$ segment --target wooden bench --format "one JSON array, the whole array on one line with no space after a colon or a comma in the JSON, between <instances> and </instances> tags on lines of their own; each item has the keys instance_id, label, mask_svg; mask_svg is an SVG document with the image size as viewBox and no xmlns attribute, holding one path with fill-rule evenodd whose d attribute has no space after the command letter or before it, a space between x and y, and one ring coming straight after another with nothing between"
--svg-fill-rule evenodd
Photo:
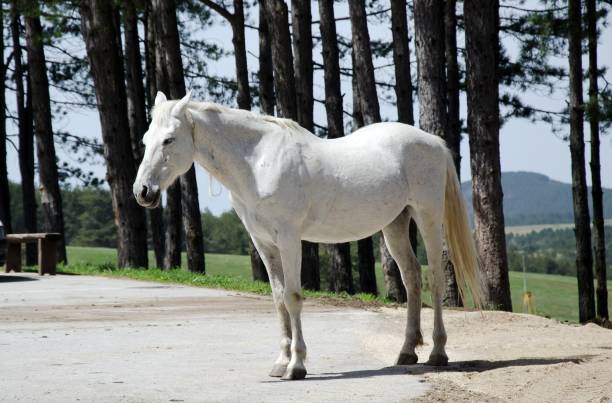
<instances>
[{"instance_id":1,"label":"wooden bench","mask_svg":"<svg viewBox=\"0 0 612 403\"><path fill-rule=\"evenodd\" d=\"M46 272L51 275L56 275L57 253L57 242L61 239L61 234L57 233L30 233L28 234L8 234L6 237L7 243L6 270L7 273L11 271L21 272L22 268L21 257L21 243L38 242L38 273L43 276Z\"/></svg>"}]
</instances>

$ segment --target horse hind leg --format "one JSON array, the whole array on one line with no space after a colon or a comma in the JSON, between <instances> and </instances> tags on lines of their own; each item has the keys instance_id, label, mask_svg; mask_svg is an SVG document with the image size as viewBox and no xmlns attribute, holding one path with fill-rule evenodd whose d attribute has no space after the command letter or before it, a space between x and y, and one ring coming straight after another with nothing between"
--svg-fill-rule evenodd
<instances>
[{"instance_id":1,"label":"horse hind leg","mask_svg":"<svg viewBox=\"0 0 612 403\"><path fill-rule=\"evenodd\" d=\"M420 324L421 300L421 273L420 266L410 244L409 233L409 227L411 216L409 209L407 207L394 221L382 230L387 247L392 256L399 266L401 277L407 293L407 319L404 343L395 365L407 365L414 364L418 361L418 357L415 351L416 346L421 345L423 341Z\"/></svg>"},{"instance_id":2,"label":"horse hind leg","mask_svg":"<svg viewBox=\"0 0 612 403\"><path fill-rule=\"evenodd\" d=\"M434 321L433 338L434 346L427 363L430 365L443 366L448 364L448 359L445 349L447 338L442 315L442 300L444 292L445 282L445 274L442 265L443 243L442 208L436 209L434 205L418 211L415 217L425 245L430 273L430 283L434 313Z\"/></svg>"}]
</instances>

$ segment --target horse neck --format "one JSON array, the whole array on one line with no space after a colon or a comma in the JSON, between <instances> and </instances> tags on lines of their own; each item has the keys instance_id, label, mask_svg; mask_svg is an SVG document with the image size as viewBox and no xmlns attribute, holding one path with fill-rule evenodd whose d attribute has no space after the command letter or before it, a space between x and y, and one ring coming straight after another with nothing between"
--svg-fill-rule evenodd
<instances>
[{"instance_id":1,"label":"horse neck","mask_svg":"<svg viewBox=\"0 0 612 403\"><path fill-rule=\"evenodd\" d=\"M230 110L226 112L210 111L193 111L192 115L194 122L194 132L195 160L232 193L236 193L248 186L248 180L252 175L248 160L263 135L262 127L248 118ZM225 114L232 114L231 118Z\"/></svg>"}]
</instances>

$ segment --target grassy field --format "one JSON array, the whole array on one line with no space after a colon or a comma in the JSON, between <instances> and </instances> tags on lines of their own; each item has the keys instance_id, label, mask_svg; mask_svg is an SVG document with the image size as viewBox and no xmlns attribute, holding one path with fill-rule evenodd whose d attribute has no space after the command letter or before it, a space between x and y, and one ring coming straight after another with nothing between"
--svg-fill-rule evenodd
<instances>
[{"instance_id":1,"label":"grassy field","mask_svg":"<svg viewBox=\"0 0 612 403\"><path fill-rule=\"evenodd\" d=\"M206 254L206 275L195 275L183 269L169 271L155 270L115 269L116 255L115 249L78 247L68 247L68 257L70 265L61 269L73 273L128 277L137 279L187 284L267 294L270 290L268 284L251 281L249 256ZM531 273L526 273L527 287L533 294L537 314L565 321L578 322L578 301L576 279L572 277ZM510 272L510 279L514 312L523 312L522 298L523 290L523 274L518 272ZM341 295L339 297L367 301L376 300L383 303L388 302L381 298L374 298L368 295L359 295L352 297ZM325 292L307 292L305 296L316 297L337 297L338 295ZM379 291L382 293L383 287L382 271L378 263L376 272ZM423 299L427 304L431 304L431 297L425 285ZM612 280L608 284L608 289L612 289ZM424 277L428 274L424 269ZM150 255L150 261L155 260ZM183 262L187 261L183 256Z\"/></svg>"},{"instance_id":2,"label":"grassy field","mask_svg":"<svg viewBox=\"0 0 612 403\"><path fill-rule=\"evenodd\" d=\"M505 228L505 232L509 234L520 235L528 234L528 233L541 231L545 229L554 229L552 230L572 228L574 227L574 223L562 223L560 224L545 224L525 225L509 226ZM612 226L612 219L608 219L604 221L606 226Z\"/></svg>"}]
</instances>

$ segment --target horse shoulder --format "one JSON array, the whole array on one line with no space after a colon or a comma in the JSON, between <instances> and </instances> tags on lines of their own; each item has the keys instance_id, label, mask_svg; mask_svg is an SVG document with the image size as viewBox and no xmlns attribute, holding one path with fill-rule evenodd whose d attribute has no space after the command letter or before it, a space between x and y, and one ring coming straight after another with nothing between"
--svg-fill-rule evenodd
<instances>
[{"instance_id":1,"label":"horse shoulder","mask_svg":"<svg viewBox=\"0 0 612 403\"><path fill-rule=\"evenodd\" d=\"M304 158L309 158L306 150L308 146L298 139L282 134L266 135L257 147L254 154L248 161L252 171L255 183L256 197L261 201L268 199L275 199L275 202L281 202L285 199L300 196L306 170Z\"/></svg>"}]
</instances>

